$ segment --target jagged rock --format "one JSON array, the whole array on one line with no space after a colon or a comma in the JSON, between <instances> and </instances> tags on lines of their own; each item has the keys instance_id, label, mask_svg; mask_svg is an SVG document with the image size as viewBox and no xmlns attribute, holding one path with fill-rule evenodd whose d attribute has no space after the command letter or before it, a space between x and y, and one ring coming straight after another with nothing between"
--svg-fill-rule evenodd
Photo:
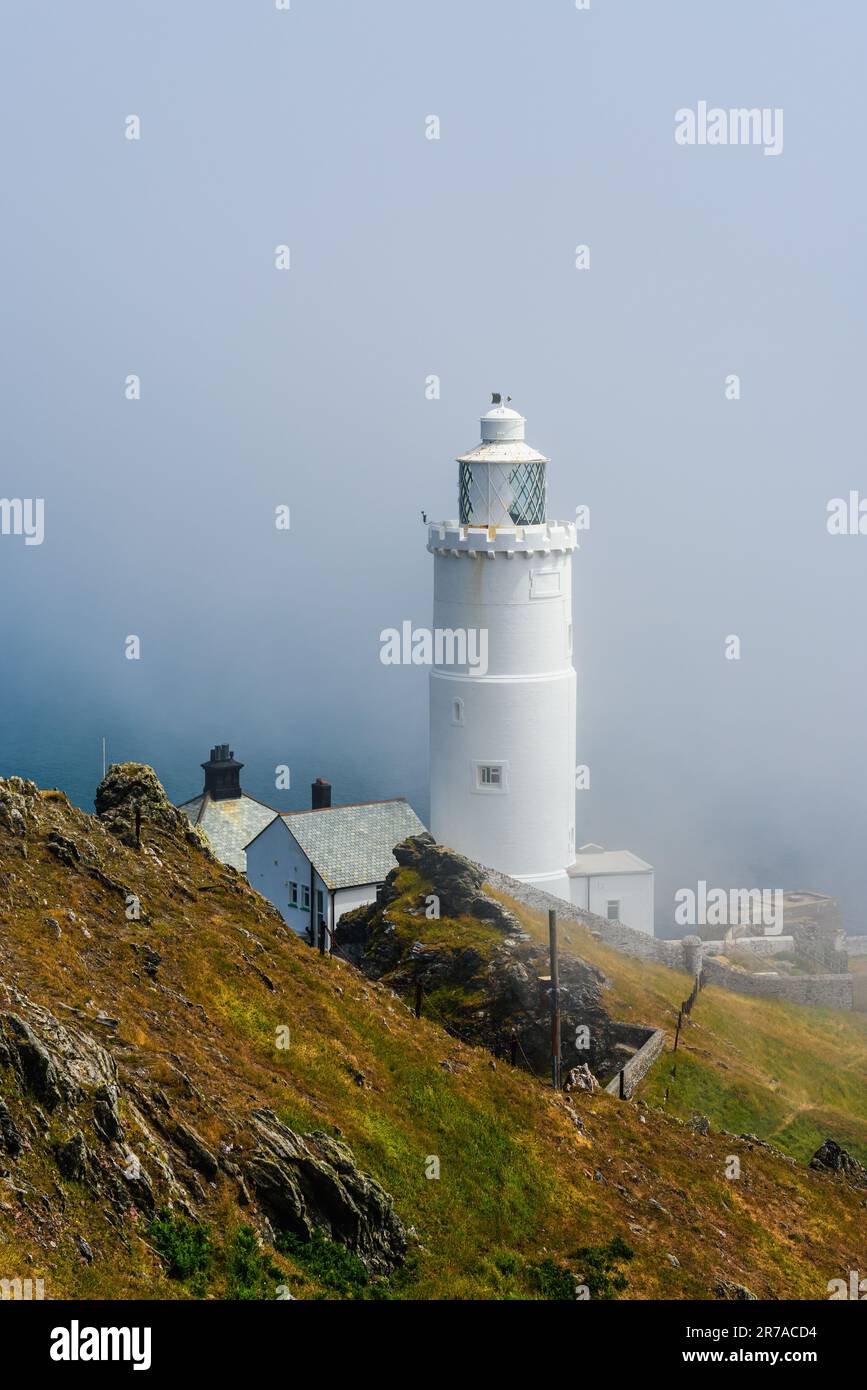
<instances>
[{"instance_id":1,"label":"jagged rock","mask_svg":"<svg viewBox=\"0 0 867 1390\"><path fill-rule=\"evenodd\" d=\"M691 1129L696 1133L700 1135L708 1135L710 1130L710 1124L707 1116L697 1114L693 1114L691 1118L687 1123L687 1127Z\"/></svg>"},{"instance_id":2,"label":"jagged rock","mask_svg":"<svg viewBox=\"0 0 867 1390\"><path fill-rule=\"evenodd\" d=\"M26 834L29 811L27 799L13 785L18 779L11 779L4 783L0 778L0 829L4 829L16 838L23 838Z\"/></svg>"},{"instance_id":3,"label":"jagged rock","mask_svg":"<svg viewBox=\"0 0 867 1390\"><path fill-rule=\"evenodd\" d=\"M202 834L192 826L188 818L171 803L153 769L142 763L112 764L96 790L95 809L100 820L120 841L130 847L136 846L136 812L140 810L143 839L149 829L156 828L178 837L214 858Z\"/></svg>"},{"instance_id":4,"label":"jagged rock","mask_svg":"<svg viewBox=\"0 0 867 1390\"><path fill-rule=\"evenodd\" d=\"M99 1087L94 1094L94 1125L101 1137L107 1142L123 1142L124 1132L118 1110L118 1087L109 1083Z\"/></svg>"},{"instance_id":5,"label":"jagged rock","mask_svg":"<svg viewBox=\"0 0 867 1390\"><path fill-rule=\"evenodd\" d=\"M26 1022L13 1013L0 1016L0 1025L8 1030L15 1060L26 1089L51 1111L61 1104L67 1094L61 1086L60 1074L51 1055Z\"/></svg>"},{"instance_id":6,"label":"jagged rock","mask_svg":"<svg viewBox=\"0 0 867 1390\"><path fill-rule=\"evenodd\" d=\"M757 1297L749 1289L742 1285L728 1280L721 1280L714 1286L713 1293L717 1299L744 1301L757 1301Z\"/></svg>"},{"instance_id":7,"label":"jagged rock","mask_svg":"<svg viewBox=\"0 0 867 1390\"><path fill-rule=\"evenodd\" d=\"M585 1063L571 1069L565 1076L563 1088L567 1093L578 1090L593 1094L600 1089L598 1080L593 1074L588 1065Z\"/></svg>"},{"instance_id":8,"label":"jagged rock","mask_svg":"<svg viewBox=\"0 0 867 1390\"><path fill-rule=\"evenodd\" d=\"M852 1156L832 1139L827 1138L810 1160L809 1167L813 1170L840 1174L857 1185L867 1185L867 1168Z\"/></svg>"},{"instance_id":9,"label":"jagged rock","mask_svg":"<svg viewBox=\"0 0 867 1390\"><path fill-rule=\"evenodd\" d=\"M316 1228L355 1252L373 1273L388 1275L404 1261L406 1249L406 1233L393 1208L392 1199L372 1177L360 1171L348 1146L318 1131L302 1136L282 1125L272 1110L259 1109L250 1117L257 1144L244 1166L246 1180L275 1227L309 1240Z\"/></svg>"},{"instance_id":10,"label":"jagged rock","mask_svg":"<svg viewBox=\"0 0 867 1390\"><path fill-rule=\"evenodd\" d=\"M410 837L393 850L399 867L388 875L377 902L343 915L334 933L335 953L352 962L371 979L385 982L398 995L411 998L421 983L426 997L437 991L441 1000L430 1006L434 1017L465 1043L485 1046L497 1056L509 1056L514 1035L524 1058L538 1074L547 1073L550 1063L550 985L547 947L532 940L503 906L483 891L486 870L423 835ZM565 1068L586 1061L600 1074L610 1075L614 1069L615 1029L600 1001L605 976L595 967L573 955L560 958L560 998ZM487 940L465 942L460 921L466 915L491 929ZM422 922L430 893L439 899L439 917L429 920L437 935L427 940ZM400 876L409 868L424 887L421 894L401 895ZM577 1029L589 1029L589 1049L578 1048ZM443 921L456 923L452 939L440 929ZM406 918L412 916L414 938L407 939Z\"/></svg>"},{"instance_id":11,"label":"jagged rock","mask_svg":"<svg viewBox=\"0 0 867 1390\"><path fill-rule=\"evenodd\" d=\"M81 1236L76 1233L75 1240L77 1249L87 1263L92 1263L94 1258L93 1250L87 1241Z\"/></svg>"},{"instance_id":12,"label":"jagged rock","mask_svg":"<svg viewBox=\"0 0 867 1390\"><path fill-rule=\"evenodd\" d=\"M11 1158L19 1157L24 1148L24 1140L13 1120L10 1111L1 1096L0 1098L0 1151L4 1152Z\"/></svg>"},{"instance_id":13,"label":"jagged rock","mask_svg":"<svg viewBox=\"0 0 867 1390\"><path fill-rule=\"evenodd\" d=\"M68 1140L57 1146L56 1157L58 1169L64 1177L80 1182L84 1181L88 1173L89 1163L89 1154L83 1133L79 1129Z\"/></svg>"},{"instance_id":14,"label":"jagged rock","mask_svg":"<svg viewBox=\"0 0 867 1390\"><path fill-rule=\"evenodd\" d=\"M176 1123L171 1132L171 1136L183 1151L194 1168L210 1180L216 1179L218 1170L218 1164L216 1159L197 1134L190 1128L181 1123Z\"/></svg>"}]
</instances>

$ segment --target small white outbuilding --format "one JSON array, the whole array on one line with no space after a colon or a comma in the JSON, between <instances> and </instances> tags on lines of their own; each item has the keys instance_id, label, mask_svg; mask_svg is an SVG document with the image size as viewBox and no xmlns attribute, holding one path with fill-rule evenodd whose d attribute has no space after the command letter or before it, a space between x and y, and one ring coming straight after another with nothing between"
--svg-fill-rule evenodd
<instances>
[{"instance_id":1,"label":"small white outbuilding","mask_svg":"<svg viewBox=\"0 0 867 1390\"><path fill-rule=\"evenodd\" d=\"M570 885L570 898L573 905L650 935L654 935L654 878L652 866L628 850L605 850L599 845L590 843L580 847L567 871Z\"/></svg>"}]
</instances>

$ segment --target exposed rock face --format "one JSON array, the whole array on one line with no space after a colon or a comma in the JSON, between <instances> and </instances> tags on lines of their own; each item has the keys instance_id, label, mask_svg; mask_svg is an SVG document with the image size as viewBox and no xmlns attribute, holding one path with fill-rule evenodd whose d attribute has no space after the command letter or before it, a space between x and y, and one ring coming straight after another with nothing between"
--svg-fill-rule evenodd
<instances>
[{"instance_id":1,"label":"exposed rock face","mask_svg":"<svg viewBox=\"0 0 867 1390\"><path fill-rule=\"evenodd\" d=\"M859 1186L867 1186L867 1168L863 1165L833 1140L829 1138L824 1141L811 1160L809 1166L814 1170L839 1174Z\"/></svg>"},{"instance_id":2,"label":"exposed rock face","mask_svg":"<svg viewBox=\"0 0 867 1390\"><path fill-rule=\"evenodd\" d=\"M271 1109L254 1110L252 1118L257 1144L243 1166L246 1179L277 1229L309 1239L317 1227L356 1253L373 1273L388 1275L403 1261L406 1250L406 1235L402 1224L394 1212L391 1198L375 1180L360 1171L348 1146L319 1131L301 1136L281 1124Z\"/></svg>"},{"instance_id":3,"label":"exposed rock face","mask_svg":"<svg viewBox=\"0 0 867 1390\"><path fill-rule=\"evenodd\" d=\"M97 815L112 833L126 845L132 847L136 845L136 811L140 812L143 835L147 835L147 826L156 826L211 854L203 835L191 825L188 818L171 803L153 769L144 764L113 764L96 790L95 805Z\"/></svg>"},{"instance_id":4,"label":"exposed rock face","mask_svg":"<svg viewBox=\"0 0 867 1390\"><path fill-rule=\"evenodd\" d=\"M223 1156L219 1160L188 1121L176 1114L161 1088L144 1080L147 1071L139 1066L125 1079L107 1050L83 1029L68 1026L0 979L0 992L14 997L17 1008L0 1014L0 1083L13 1105L0 1098L0 1178L30 1146L25 1136L29 1129L34 1143L44 1140L60 1180L82 1184L120 1217L136 1209L148 1218L164 1206L175 1207L192 1219L205 1196L201 1179L215 1189L223 1182L240 1183L247 1204L254 1193L259 1209L248 1214L255 1221L258 1215L266 1237L270 1226L309 1239L317 1228L357 1253L374 1275L388 1275L405 1259L406 1235L389 1196L374 1179L359 1169L350 1148L321 1132L301 1136L282 1125L272 1111L263 1109L235 1119L232 1134L250 1133L241 1166Z\"/></svg>"},{"instance_id":5,"label":"exposed rock face","mask_svg":"<svg viewBox=\"0 0 867 1390\"><path fill-rule=\"evenodd\" d=\"M511 911L483 891L484 870L464 857L437 844L429 834L411 837L393 850L400 868L413 870L430 890L410 901L401 894L398 869L388 874L378 902L343 916L335 930L335 952L356 965L371 978L382 979L397 993L411 996L417 982L433 1000L430 1013L464 1041L489 1047L497 1055L508 1055L514 1033L521 1052L533 1069L543 1074L550 1065L550 992L548 951L531 940ZM613 1074L617 1031L601 1004L602 972L572 955L560 955L560 991L564 1071L587 1063L594 1074ZM460 921L463 917L490 929L487 945L462 940ZM446 942L439 931L433 941L425 940L428 928L438 928L445 919L457 924ZM427 900L431 893L439 900L439 917L427 918ZM589 1029L588 1047L577 1046L578 1028ZM416 939L407 944L406 917L410 916ZM437 1012L437 998L448 997L449 1013Z\"/></svg>"}]
</instances>

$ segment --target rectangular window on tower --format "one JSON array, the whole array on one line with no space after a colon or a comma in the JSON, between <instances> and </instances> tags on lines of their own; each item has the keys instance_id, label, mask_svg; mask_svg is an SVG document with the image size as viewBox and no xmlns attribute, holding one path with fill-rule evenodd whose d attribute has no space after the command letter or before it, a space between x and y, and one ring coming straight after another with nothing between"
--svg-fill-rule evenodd
<instances>
[{"instance_id":1,"label":"rectangular window on tower","mask_svg":"<svg viewBox=\"0 0 867 1390\"><path fill-rule=\"evenodd\" d=\"M504 762L476 762L474 766L474 786L476 791L490 793L502 793L508 791L508 765Z\"/></svg>"},{"instance_id":2,"label":"rectangular window on tower","mask_svg":"<svg viewBox=\"0 0 867 1390\"><path fill-rule=\"evenodd\" d=\"M289 886L289 899L290 905L297 908L298 904L298 885L296 881L290 881Z\"/></svg>"},{"instance_id":3,"label":"rectangular window on tower","mask_svg":"<svg viewBox=\"0 0 867 1390\"><path fill-rule=\"evenodd\" d=\"M621 900L608 900L606 916L608 921L620 921Z\"/></svg>"}]
</instances>

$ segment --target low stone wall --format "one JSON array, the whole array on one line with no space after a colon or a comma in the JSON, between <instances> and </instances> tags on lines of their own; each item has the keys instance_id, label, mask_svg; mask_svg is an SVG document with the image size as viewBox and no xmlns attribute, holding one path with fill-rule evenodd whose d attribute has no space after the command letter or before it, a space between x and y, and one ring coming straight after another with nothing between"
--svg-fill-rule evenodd
<instances>
[{"instance_id":1,"label":"low stone wall","mask_svg":"<svg viewBox=\"0 0 867 1390\"><path fill-rule=\"evenodd\" d=\"M703 970L706 983L713 984L737 993L776 999L784 1002L852 1010L854 1002L853 976L846 974L786 975L756 974L735 970L719 961L705 960Z\"/></svg>"},{"instance_id":2,"label":"low stone wall","mask_svg":"<svg viewBox=\"0 0 867 1390\"><path fill-rule=\"evenodd\" d=\"M703 944L704 952L708 955L741 953L762 956L794 951L794 938L790 936L759 936L757 937L740 937L731 941L721 940L705 940Z\"/></svg>"},{"instance_id":3,"label":"low stone wall","mask_svg":"<svg viewBox=\"0 0 867 1390\"><path fill-rule=\"evenodd\" d=\"M854 956L867 955L867 936L862 936L858 937L846 937L842 944L843 950L850 956Z\"/></svg>"},{"instance_id":4,"label":"low stone wall","mask_svg":"<svg viewBox=\"0 0 867 1390\"><path fill-rule=\"evenodd\" d=\"M627 1099L631 1097L639 1084L666 1046L666 1033L662 1030L654 1030L638 1051L627 1061L622 1069L623 1079L623 1097ZM620 1072L604 1088L607 1093L620 1096Z\"/></svg>"}]
</instances>

